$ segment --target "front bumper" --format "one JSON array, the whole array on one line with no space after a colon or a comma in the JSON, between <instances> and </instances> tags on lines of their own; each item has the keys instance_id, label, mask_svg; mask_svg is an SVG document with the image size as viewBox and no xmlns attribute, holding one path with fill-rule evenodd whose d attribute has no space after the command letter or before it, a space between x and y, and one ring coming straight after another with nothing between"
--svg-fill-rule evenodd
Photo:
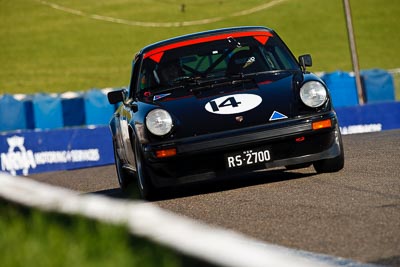
<instances>
[{"instance_id":1,"label":"front bumper","mask_svg":"<svg viewBox=\"0 0 400 267\"><path fill-rule=\"evenodd\" d=\"M163 142L143 145L144 163L154 185L158 187L183 184L193 182L215 179L262 169L312 162L323 159L333 158L341 154L341 149L337 119L335 112L329 112L320 115L282 121L265 125L188 138L180 139L173 142ZM244 168L226 169L225 158L226 154L243 150L254 149L265 146L272 152L272 161ZM160 159L156 159L155 150L175 148L177 152L176 156ZM312 127L314 121L331 120L331 127L316 130Z\"/></svg>"}]
</instances>

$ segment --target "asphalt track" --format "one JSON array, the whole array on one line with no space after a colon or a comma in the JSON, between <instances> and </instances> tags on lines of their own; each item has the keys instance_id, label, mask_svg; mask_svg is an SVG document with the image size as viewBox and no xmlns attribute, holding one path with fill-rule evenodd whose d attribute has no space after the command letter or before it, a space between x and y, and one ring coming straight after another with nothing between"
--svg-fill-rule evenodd
<instances>
[{"instance_id":1,"label":"asphalt track","mask_svg":"<svg viewBox=\"0 0 400 267\"><path fill-rule=\"evenodd\" d=\"M158 206L189 217L214 225L237 231L264 241L292 248L346 258L365 263L393 266L400 266L400 130L376 133L362 134L344 136L344 144L346 161L344 169L337 173L317 175L311 167L298 170L288 171L281 169L276 169L249 176L201 186L186 187L167 195L163 199L153 202ZM114 166L101 167L52 173L46 173L29 176L36 180L81 191L107 195L111 197L123 198L130 197L119 190Z\"/></svg>"}]
</instances>

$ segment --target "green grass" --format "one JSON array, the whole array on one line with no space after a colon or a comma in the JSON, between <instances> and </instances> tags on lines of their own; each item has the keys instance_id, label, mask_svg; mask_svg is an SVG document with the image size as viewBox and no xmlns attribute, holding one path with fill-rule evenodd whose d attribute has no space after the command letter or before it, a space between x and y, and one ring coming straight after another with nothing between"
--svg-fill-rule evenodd
<instances>
[{"instance_id":1,"label":"green grass","mask_svg":"<svg viewBox=\"0 0 400 267\"><path fill-rule=\"evenodd\" d=\"M395 96L397 100L400 100L400 73L398 74L393 75L394 80L395 92Z\"/></svg>"},{"instance_id":2,"label":"green grass","mask_svg":"<svg viewBox=\"0 0 400 267\"><path fill-rule=\"evenodd\" d=\"M351 64L343 8L341 0L288 0L271 8L243 16L231 17L233 13L266 3L262 0L215 1L175 0L155 1L123 0L107 1L89 0L85 1L71 0L51 0L51 2L89 14L95 14L133 21L156 22L178 22L221 17L221 21L202 25L165 28L156 28L132 26L97 20L54 9L36 0L0 0L0 94L12 93L59 92L82 90L93 88L117 87L128 84L132 57L140 48L153 42L187 33L224 27L244 25L264 25L276 30L296 55L312 53L314 61L313 71L351 70ZM379 68L388 69L400 67L400 58L397 54L400 38L397 18L400 11L400 2L396 0L351 0L361 69ZM185 12L181 12L181 3L185 3Z\"/></svg>"},{"instance_id":3,"label":"green grass","mask_svg":"<svg viewBox=\"0 0 400 267\"><path fill-rule=\"evenodd\" d=\"M72 266L87 267L122 267L126 266L133 267L151 267L155 266L166 267L191 266L207 266L197 260L180 254L146 239L130 235L126 228L121 226L114 226L75 216L68 216L52 213L43 212L33 209L26 209L0 200L0 212L1 216L0 225L0 262L2 267L36 266L45 267L68 267Z\"/></svg>"}]
</instances>

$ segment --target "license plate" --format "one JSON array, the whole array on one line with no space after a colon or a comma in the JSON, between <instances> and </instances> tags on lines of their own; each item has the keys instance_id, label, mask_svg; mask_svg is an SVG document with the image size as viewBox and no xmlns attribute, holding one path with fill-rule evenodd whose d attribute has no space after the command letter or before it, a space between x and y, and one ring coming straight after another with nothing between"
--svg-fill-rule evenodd
<instances>
[{"instance_id":1,"label":"license plate","mask_svg":"<svg viewBox=\"0 0 400 267\"><path fill-rule=\"evenodd\" d=\"M225 155L225 159L226 167L229 169L233 168L244 167L259 164L271 161L271 154L269 149L265 148L256 148L258 149L253 149L227 154Z\"/></svg>"}]
</instances>

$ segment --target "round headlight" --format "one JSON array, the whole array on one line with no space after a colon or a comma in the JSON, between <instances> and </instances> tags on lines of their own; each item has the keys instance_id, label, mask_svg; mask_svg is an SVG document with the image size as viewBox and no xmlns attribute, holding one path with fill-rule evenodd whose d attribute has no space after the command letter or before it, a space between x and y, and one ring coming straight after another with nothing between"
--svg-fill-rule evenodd
<instances>
[{"instance_id":1,"label":"round headlight","mask_svg":"<svg viewBox=\"0 0 400 267\"><path fill-rule=\"evenodd\" d=\"M301 87L300 92L300 97L304 104L310 107L314 108L322 106L325 103L327 99L327 92L325 88L320 82L315 81L311 81L306 83Z\"/></svg>"},{"instance_id":2,"label":"round headlight","mask_svg":"<svg viewBox=\"0 0 400 267\"><path fill-rule=\"evenodd\" d=\"M155 109L151 111L150 111L146 117L146 125L148 130L153 134L158 136L162 136L168 134L171 130L173 126L172 119L169 113L166 111L162 109Z\"/></svg>"}]
</instances>

